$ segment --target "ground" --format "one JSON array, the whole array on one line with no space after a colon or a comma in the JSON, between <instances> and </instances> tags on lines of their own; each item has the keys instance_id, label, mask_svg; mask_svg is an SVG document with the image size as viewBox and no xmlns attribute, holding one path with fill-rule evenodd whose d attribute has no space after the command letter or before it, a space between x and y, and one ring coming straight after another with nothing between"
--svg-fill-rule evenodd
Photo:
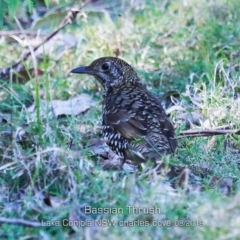
<instances>
[{"instance_id":1,"label":"ground","mask_svg":"<svg viewBox=\"0 0 240 240\"><path fill-rule=\"evenodd\" d=\"M1 79L0 98L1 135L0 144L0 220L1 224L0 233L1 239L100 239L111 236L117 238L124 235L124 239L240 239L240 230L239 139L238 134L228 134L199 137L184 137L180 134L185 130L205 129L238 130L240 125L239 92L239 60L240 4L239 0L226 1L222 0L185 0L153 1L141 0L139 1L117 1L113 4L108 1L99 1L84 8L73 22L63 29L42 48L29 57L23 64L28 70ZM101 135L101 111L102 87L90 76L68 74L73 68L91 63L95 59L104 56L116 56L122 58L133 66L148 89L157 94L175 127L179 145L177 151L164 159L167 170L174 165L176 174L169 179L165 172L158 174L146 163L131 173L128 167L124 170L103 169L104 161L114 165L119 159L104 146ZM19 24L14 19L4 25L0 37L0 68L8 67L53 31L70 9L64 7L59 10L51 5L46 14L28 26L23 26L27 32L20 29L22 15L18 13ZM34 68L39 70L37 76L32 74ZM10 224L8 220L13 220L14 224Z\"/></svg>"}]
</instances>

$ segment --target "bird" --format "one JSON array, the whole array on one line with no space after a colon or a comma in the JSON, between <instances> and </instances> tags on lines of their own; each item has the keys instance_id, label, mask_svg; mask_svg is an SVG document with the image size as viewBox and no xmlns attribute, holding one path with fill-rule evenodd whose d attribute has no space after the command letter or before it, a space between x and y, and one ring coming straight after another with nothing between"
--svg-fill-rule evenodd
<instances>
[{"instance_id":1,"label":"bird","mask_svg":"<svg viewBox=\"0 0 240 240\"><path fill-rule=\"evenodd\" d=\"M120 58L112 57L102 57L95 60L88 66L82 66L72 69L70 73L85 74L92 75L102 86L104 90L102 105L102 132L105 140L110 149L122 159L122 166L128 159L137 165L141 165L149 160L155 163L166 155L174 152L177 147L177 140L175 137L175 131L173 126L162 106L160 101L154 94L147 90L146 86L142 82L134 69L126 62Z\"/></svg>"}]
</instances>

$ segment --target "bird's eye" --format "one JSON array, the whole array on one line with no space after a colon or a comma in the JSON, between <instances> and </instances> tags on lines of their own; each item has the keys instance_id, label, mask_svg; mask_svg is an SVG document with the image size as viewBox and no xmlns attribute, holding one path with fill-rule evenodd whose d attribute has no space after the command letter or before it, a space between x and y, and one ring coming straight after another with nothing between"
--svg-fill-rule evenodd
<instances>
[{"instance_id":1,"label":"bird's eye","mask_svg":"<svg viewBox=\"0 0 240 240\"><path fill-rule=\"evenodd\" d=\"M110 66L111 65L107 62L103 63L102 67L101 65L102 70L106 71L109 70Z\"/></svg>"}]
</instances>

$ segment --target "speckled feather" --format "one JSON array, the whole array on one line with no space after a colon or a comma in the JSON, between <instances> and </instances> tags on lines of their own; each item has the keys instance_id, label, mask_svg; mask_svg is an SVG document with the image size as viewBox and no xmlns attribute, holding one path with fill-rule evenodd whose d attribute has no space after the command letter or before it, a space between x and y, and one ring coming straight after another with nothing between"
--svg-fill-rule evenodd
<instances>
[{"instance_id":1,"label":"speckled feather","mask_svg":"<svg viewBox=\"0 0 240 240\"><path fill-rule=\"evenodd\" d=\"M113 151L124 158L139 163L143 162L150 158L153 161L160 159L162 155L168 154L174 152L177 146L177 141L174 136L174 129L165 112L161 105L160 101L150 92L146 88L140 81L136 73L130 65L124 61L118 58L109 57L105 57L95 60L90 66L77 68L71 71L77 73L83 73L92 75L102 84L105 89L103 103L103 134L106 142Z\"/></svg>"}]
</instances>

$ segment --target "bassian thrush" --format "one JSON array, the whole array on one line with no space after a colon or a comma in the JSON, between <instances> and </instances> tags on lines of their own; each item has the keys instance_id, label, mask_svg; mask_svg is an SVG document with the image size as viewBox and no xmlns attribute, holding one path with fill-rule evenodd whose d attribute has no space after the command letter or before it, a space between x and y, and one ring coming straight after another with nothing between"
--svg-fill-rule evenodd
<instances>
[{"instance_id":1,"label":"bassian thrush","mask_svg":"<svg viewBox=\"0 0 240 240\"><path fill-rule=\"evenodd\" d=\"M103 117L102 122L103 130L103 134L107 144L115 153L122 157L123 161L130 160L138 164L142 163L149 159L155 162L161 158L161 156L174 152L177 146L177 141L174 135L174 129L165 112L161 105L160 100L153 94L147 90L145 86L141 83L137 74L129 64L119 58L111 57L103 57L94 61L88 66L83 66L73 69L71 73L88 74L94 76L100 82L104 89L103 101L102 105L103 109Z\"/></svg>"}]
</instances>

